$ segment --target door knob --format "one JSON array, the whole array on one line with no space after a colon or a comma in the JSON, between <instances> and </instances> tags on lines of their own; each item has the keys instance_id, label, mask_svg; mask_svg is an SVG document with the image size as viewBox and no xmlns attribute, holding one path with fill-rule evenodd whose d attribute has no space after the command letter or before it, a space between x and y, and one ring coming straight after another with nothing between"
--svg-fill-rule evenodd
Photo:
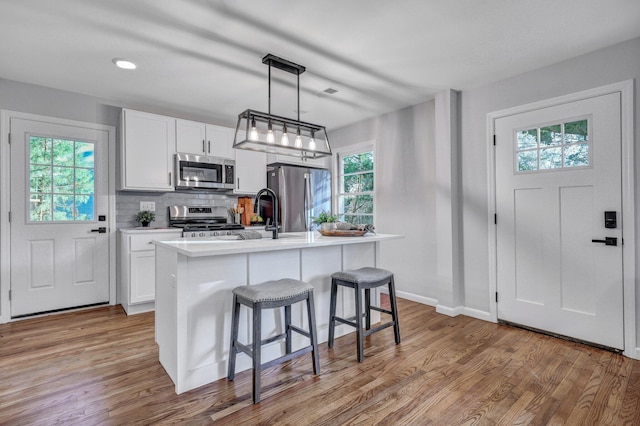
<instances>
[{"instance_id":1,"label":"door knob","mask_svg":"<svg viewBox=\"0 0 640 426\"><path fill-rule=\"evenodd\" d=\"M608 246L617 246L617 238L615 237L605 237L605 239L603 240L596 239L592 239L592 242L597 243L603 243Z\"/></svg>"},{"instance_id":2,"label":"door knob","mask_svg":"<svg viewBox=\"0 0 640 426\"><path fill-rule=\"evenodd\" d=\"M96 229L92 229L91 232L104 233L108 232L106 231L106 227L100 227Z\"/></svg>"}]
</instances>

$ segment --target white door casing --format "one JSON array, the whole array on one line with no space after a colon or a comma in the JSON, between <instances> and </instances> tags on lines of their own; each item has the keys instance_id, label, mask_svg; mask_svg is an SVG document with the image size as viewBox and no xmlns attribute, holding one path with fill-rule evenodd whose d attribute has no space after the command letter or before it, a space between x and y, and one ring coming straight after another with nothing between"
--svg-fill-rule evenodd
<instances>
[{"instance_id":1,"label":"white door casing","mask_svg":"<svg viewBox=\"0 0 640 426\"><path fill-rule=\"evenodd\" d=\"M496 211L498 215L497 238L497 266L498 315L500 319L618 349L624 349L621 222L616 229L604 229L604 211L621 212L620 143L620 93L615 93L506 117L496 120ZM527 129L562 129L557 123L575 122L587 123L590 157L587 167L569 167L530 171L517 171L516 133ZM614 247L591 241L614 237L620 244ZM558 152L564 150L561 146L549 148Z\"/></svg>"},{"instance_id":2,"label":"white door casing","mask_svg":"<svg viewBox=\"0 0 640 426\"><path fill-rule=\"evenodd\" d=\"M108 170L109 160L114 157L112 144L115 131L112 127L15 113L11 113L10 117L3 113L3 124L9 122L11 133L11 193L10 197L11 219L10 229L11 239L10 277L11 281L11 317L106 302L115 303L113 226L115 209L113 192L114 181ZM46 222L28 221L29 207L29 150L28 141L31 136L48 136L95 143L95 208L93 220L73 222ZM106 233L91 232L100 227L106 228ZM3 319L7 320L7 312L3 310ZM99 222L99 215L107 219Z\"/></svg>"}]
</instances>

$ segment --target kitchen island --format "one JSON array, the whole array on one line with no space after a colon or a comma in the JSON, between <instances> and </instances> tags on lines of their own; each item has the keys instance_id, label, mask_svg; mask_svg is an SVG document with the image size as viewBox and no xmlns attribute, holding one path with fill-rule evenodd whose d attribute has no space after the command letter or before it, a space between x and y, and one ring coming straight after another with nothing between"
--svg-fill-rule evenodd
<instances>
[{"instance_id":1,"label":"kitchen island","mask_svg":"<svg viewBox=\"0 0 640 426\"><path fill-rule=\"evenodd\" d=\"M156 242L156 284L155 333L161 363L173 381L178 394L226 377L231 325L232 289L238 286L258 284L270 280L290 278L306 281L313 285L319 342L326 342L328 334L331 274L336 271L380 265L379 245L382 241L403 238L398 235L370 234L360 237L325 237L316 232L283 233L278 240L267 238L255 240L214 240L180 239ZM282 333L282 310L265 310L263 314L263 337ZM340 289L337 314L343 317L354 315L354 292ZM282 354L283 343L275 342L263 347L262 360L266 362ZM293 323L307 330L306 307L297 303L292 310ZM240 340L248 343L252 328L245 308L241 312ZM251 360L243 354L238 354L236 372L251 368ZM293 340L293 350L307 345L308 341L300 336ZM336 327L336 336L355 331L352 327L342 326ZM380 319L377 312L371 315L374 323ZM380 295L376 292L374 300L378 300Z\"/></svg>"}]
</instances>

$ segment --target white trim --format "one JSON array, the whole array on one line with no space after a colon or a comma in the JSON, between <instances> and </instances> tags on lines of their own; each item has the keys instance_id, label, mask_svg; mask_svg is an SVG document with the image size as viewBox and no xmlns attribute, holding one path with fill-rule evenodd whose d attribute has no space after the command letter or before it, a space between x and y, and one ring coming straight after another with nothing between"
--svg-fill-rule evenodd
<instances>
[{"instance_id":1,"label":"white trim","mask_svg":"<svg viewBox=\"0 0 640 426\"><path fill-rule=\"evenodd\" d=\"M116 130L114 126L91 123L13 111L7 110L0 110L0 233L1 237L0 242L0 287L0 323L12 322L10 314L10 303L9 299L11 263L10 252L10 227L8 215L10 207L10 147L8 142L9 134L10 118L17 118L92 129L107 132L108 138L108 163L107 167L108 179L108 219L106 224L109 230L109 304L116 305L116 197L115 186Z\"/></svg>"},{"instance_id":2,"label":"white trim","mask_svg":"<svg viewBox=\"0 0 640 426\"><path fill-rule=\"evenodd\" d=\"M422 296L402 291L396 290L396 295L397 297L405 299L422 304L434 307L438 306L437 305L437 300L432 298ZM388 292L382 291L383 294Z\"/></svg>"},{"instance_id":3,"label":"white trim","mask_svg":"<svg viewBox=\"0 0 640 426\"><path fill-rule=\"evenodd\" d=\"M442 305L436 305L436 312L445 315L452 317L454 317L458 316L463 313L464 307L462 306L450 307Z\"/></svg>"},{"instance_id":4,"label":"white trim","mask_svg":"<svg viewBox=\"0 0 640 426\"><path fill-rule=\"evenodd\" d=\"M487 114L487 135L488 211L489 287L490 305L489 320L497 323L497 304L494 297L497 286L497 275L496 264L497 260L496 229L494 224L496 183L495 178L495 150L493 144L495 121L500 118L613 93L621 93L622 192L622 217L623 225L622 234L624 241L623 254L624 328L625 356L640 360L636 340L636 277L635 268L636 264L635 215L634 144L634 80L624 81L588 90L498 111Z\"/></svg>"}]
</instances>

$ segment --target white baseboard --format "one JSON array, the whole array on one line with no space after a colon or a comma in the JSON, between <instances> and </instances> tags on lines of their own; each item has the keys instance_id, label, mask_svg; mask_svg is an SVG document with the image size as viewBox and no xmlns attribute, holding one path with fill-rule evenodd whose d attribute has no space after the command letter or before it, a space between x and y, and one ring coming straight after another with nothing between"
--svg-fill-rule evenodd
<instances>
[{"instance_id":1,"label":"white baseboard","mask_svg":"<svg viewBox=\"0 0 640 426\"><path fill-rule=\"evenodd\" d=\"M458 315L462 314L464 307L460 306L456 307L453 308L438 304L437 306L436 304L436 312L445 315L452 317L458 316Z\"/></svg>"},{"instance_id":2,"label":"white baseboard","mask_svg":"<svg viewBox=\"0 0 640 426\"><path fill-rule=\"evenodd\" d=\"M490 312L482 311L476 309L465 307L464 306L462 314L476 319L483 320L488 322L492 322Z\"/></svg>"},{"instance_id":3,"label":"white baseboard","mask_svg":"<svg viewBox=\"0 0 640 426\"><path fill-rule=\"evenodd\" d=\"M397 297L403 298L409 300L436 308L436 312L453 317L460 315L464 315L481 320L492 322L491 317L489 312L479 310L462 306L458 306L453 308L438 304L438 300L437 299L416 295L412 293L401 291L396 291ZM386 293L386 290L381 292Z\"/></svg>"},{"instance_id":4,"label":"white baseboard","mask_svg":"<svg viewBox=\"0 0 640 426\"><path fill-rule=\"evenodd\" d=\"M437 304L437 300L431 298L425 297L402 291L396 291L396 296L405 299L409 300L426 305L435 307ZM385 291L382 292L386 293Z\"/></svg>"}]
</instances>

